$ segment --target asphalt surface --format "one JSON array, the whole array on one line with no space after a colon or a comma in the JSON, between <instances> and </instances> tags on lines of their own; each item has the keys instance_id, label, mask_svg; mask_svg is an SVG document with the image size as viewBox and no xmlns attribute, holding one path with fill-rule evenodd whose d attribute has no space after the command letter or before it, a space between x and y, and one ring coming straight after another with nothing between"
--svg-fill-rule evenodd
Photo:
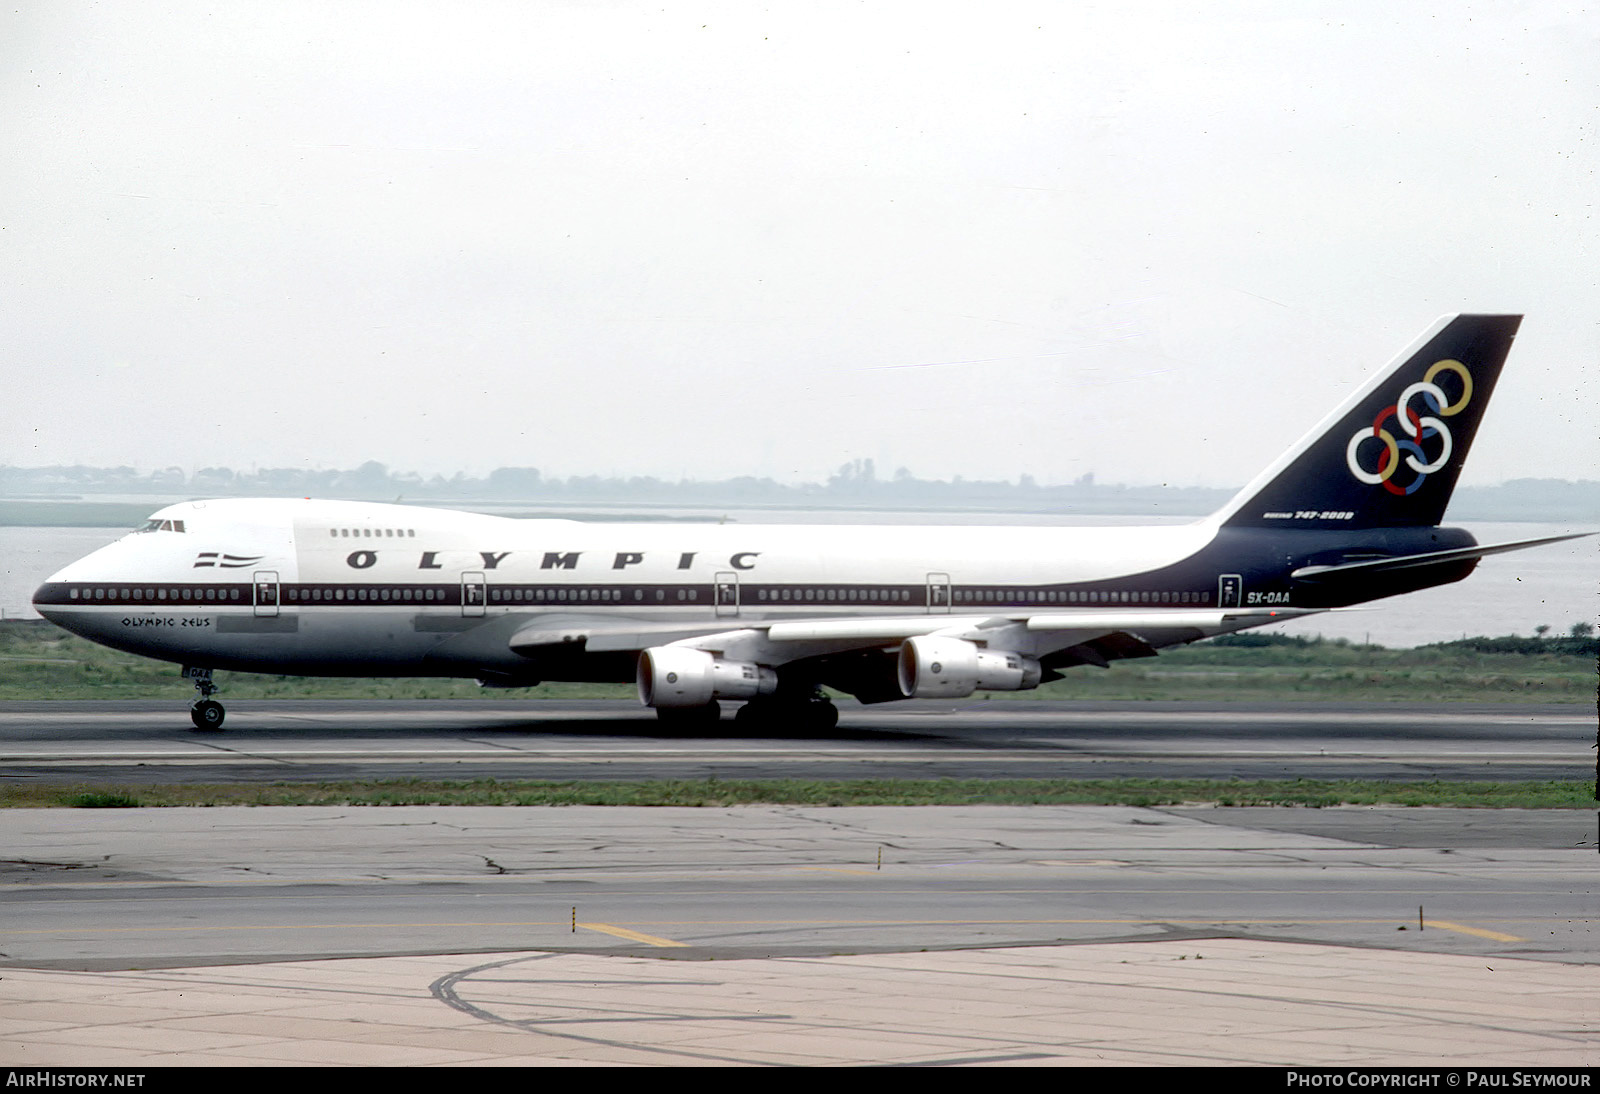
<instances>
[{"instance_id":1,"label":"asphalt surface","mask_svg":"<svg viewBox=\"0 0 1600 1094\"><path fill-rule=\"evenodd\" d=\"M367 807L5 811L0 964L103 969L342 957L535 950L718 959L1161 939L1222 937L1600 963L1600 862L1594 812L1427 809L1277 809L987 806L903 808Z\"/></svg>"},{"instance_id":2,"label":"asphalt surface","mask_svg":"<svg viewBox=\"0 0 1600 1094\"><path fill-rule=\"evenodd\" d=\"M1014 807L705 809L400 807L394 808L0 810L0 1024L0 1063L37 1065L352 1063L1300 1063L1592 1061L1600 1020L1583 966L1600 964L1600 814L1589 810ZM1361 704L1292 706L1012 703L845 708L841 728L825 736L666 736L648 713L620 704L235 702L222 734L192 731L181 703L0 704L0 779L11 782L301 781L335 777L607 778L1125 775L1496 779L1593 777L1594 716L1584 708Z\"/></svg>"},{"instance_id":3,"label":"asphalt surface","mask_svg":"<svg viewBox=\"0 0 1600 1094\"><path fill-rule=\"evenodd\" d=\"M229 704L227 725L219 734L195 731L181 702L0 703L0 780L49 782L298 781L392 777L561 779L982 777L987 778L1241 778L1507 780L1594 779L1595 712L1582 706L1546 704L1302 704L1084 703L1029 701L842 705L840 727L822 736L746 732L726 716L718 734L689 738L667 733L650 712L623 702L420 702L240 701Z\"/></svg>"}]
</instances>

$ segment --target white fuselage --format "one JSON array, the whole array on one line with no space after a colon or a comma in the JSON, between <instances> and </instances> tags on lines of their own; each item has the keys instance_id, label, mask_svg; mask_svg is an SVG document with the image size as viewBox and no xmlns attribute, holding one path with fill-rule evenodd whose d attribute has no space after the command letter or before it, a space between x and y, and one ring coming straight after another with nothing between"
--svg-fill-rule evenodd
<instances>
[{"instance_id":1,"label":"white fuselage","mask_svg":"<svg viewBox=\"0 0 1600 1094\"><path fill-rule=\"evenodd\" d=\"M239 500L180 503L152 515L153 531L131 534L52 575L44 588L68 591L38 601L39 611L74 630L120 648L178 662L270 671L390 674L422 671L440 643L497 617L571 615L730 627L777 619L1217 605L1218 576L1129 588L1129 577L1161 570L1200 551L1217 533L1211 524L1146 527L825 526L657 523L586 523L555 519L519 519L398 505L304 500ZM1092 586L1117 581L1117 592Z\"/></svg>"}]
</instances>

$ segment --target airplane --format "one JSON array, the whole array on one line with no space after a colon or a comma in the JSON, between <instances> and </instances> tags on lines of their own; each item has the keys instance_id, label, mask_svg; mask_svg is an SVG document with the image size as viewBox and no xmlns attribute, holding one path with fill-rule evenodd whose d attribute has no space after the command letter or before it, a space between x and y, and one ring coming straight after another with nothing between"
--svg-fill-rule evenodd
<instances>
[{"instance_id":1,"label":"airplane","mask_svg":"<svg viewBox=\"0 0 1600 1094\"><path fill-rule=\"evenodd\" d=\"M709 730L724 700L739 700L738 724L827 732L840 716L824 687L868 703L1036 688L1074 666L1156 655L1159 649L1465 579L1483 556L1575 537L1557 536L1488 545L1440 522L1522 317L1515 315L1446 315L1210 517L1189 524L1136 527L818 526L591 524L562 519L519 519L404 505L301 499L187 501L160 509L138 530L53 574L33 595L35 610L64 629L117 649L177 663L197 690L190 716L199 730L220 730L226 715L211 675L216 669L296 675L461 677L508 689L550 680L635 682L640 701L675 731Z\"/></svg>"}]
</instances>

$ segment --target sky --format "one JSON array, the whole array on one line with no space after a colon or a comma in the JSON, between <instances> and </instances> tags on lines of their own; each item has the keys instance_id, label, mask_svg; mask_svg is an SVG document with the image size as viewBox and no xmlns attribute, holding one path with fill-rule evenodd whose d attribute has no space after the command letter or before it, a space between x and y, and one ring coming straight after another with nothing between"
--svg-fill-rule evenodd
<instances>
[{"instance_id":1,"label":"sky","mask_svg":"<svg viewBox=\"0 0 1600 1094\"><path fill-rule=\"evenodd\" d=\"M1600 479L1600 7L1575 3L1372 2L756 3L105 3L23 0L0 15L0 464L351 468L367 460L426 474L532 465L547 473L817 481L855 458L923 477L1238 486L1445 312L1524 312L1527 317L1461 483L1484 486L1524 477Z\"/></svg>"}]
</instances>

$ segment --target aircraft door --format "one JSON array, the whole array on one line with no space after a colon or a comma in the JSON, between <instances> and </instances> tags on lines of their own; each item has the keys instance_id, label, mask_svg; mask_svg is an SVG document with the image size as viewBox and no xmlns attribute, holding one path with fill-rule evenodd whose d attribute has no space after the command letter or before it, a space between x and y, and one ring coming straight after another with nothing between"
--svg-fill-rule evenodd
<instances>
[{"instance_id":1,"label":"aircraft door","mask_svg":"<svg viewBox=\"0 0 1600 1094\"><path fill-rule=\"evenodd\" d=\"M732 571L716 572L714 588L715 613L717 617L735 617L739 615L740 600L738 574Z\"/></svg>"},{"instance_id":2,"label":"aircraft door","mask_svg":"<svg viewBox=\"0 0 1600 1094\"><path fill-rule=\"evenodd\" d=\"M1237 574L1224 574L1219 576L1218 599L1218 606L1222 608L1237 608L1241 606L1242 588L1242 576Z\"/></svg>"},{"instance_id":3,"label":"aircraft door","mask_svg":"<svg viewBox=\"0 0 1600 1094\"><path fill-rule=\"evenodd\" d=\"M481 617L485 615L486 590L485 574L481 572L462 572L461 577L461 607L463 617Z\"/></svg>"},{"instance_id":4,"label":"aircraft door","mask_svg":"<svg viewBox=\"0 0 1600 1094\"><path fill-rule=\"evenodd\" d=\"M949 614L951 610L952 592L950 574L929 572L927 576L927 613L932 614Z\"/></svg>"},{"instance_id":5,"label":"aircraft door","mask_svg":"<svg viewBox=\"0 0 1600 1094\"><path fill-rule=\"evenodd\" d=\"M256 571L253 575L253 590L254 616L266 618L277 617L279 613L279 576L277 571Z\"/></svg>"}]
</instances>

